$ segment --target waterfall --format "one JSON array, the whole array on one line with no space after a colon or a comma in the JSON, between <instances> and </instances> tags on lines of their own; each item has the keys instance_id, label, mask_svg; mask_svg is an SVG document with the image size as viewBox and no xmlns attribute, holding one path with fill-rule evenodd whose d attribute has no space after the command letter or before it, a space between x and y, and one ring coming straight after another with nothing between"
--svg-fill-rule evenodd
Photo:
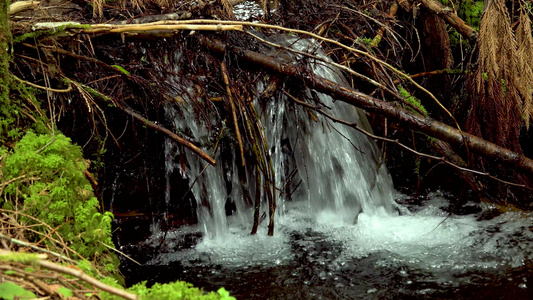
<instances>
[{"instance_id":1,"label":"waterfall","mask_svg":"<svg viewBox=\"0 0 533 300\"><path fill-rule=\"evenodd\" d=\"M386 213L393 213L393 197L394 191L391 179L385 166L381 160L378 149L374 141L356 130L318 115L317 122L305 115L310 112L298 108L299 120L303 122L296 129L290 124L295 122L288 119L288 134L291 146L294 150L294 158L304 185L303 189L312 212L319 213L325 210L329 211L349 222L353 222L355 216L362 210L369 214ZM347 122L356 122L359 128L372 132L365 115L362 111L342 102L336 102L329 96L306 89L306 97L311 100L314 93L319 100L319 104L327 113ZM278 43L302 51L308 52L327 61L328 57L318 46L314 40L298 39L294 37L279 36L272 38ZM310 65L314 74L334 82L347 86L347 82L337 68L320 61L311 60ZM296 56L295 61L303 60L301 56ZM291 101L285 98L283 104ZM280 139L273 135L272 140Z\"/></svg>"},{"instance_id":2,"label":"waterfall","mask_svg":"<svg viewBox=\"0 0 533 300\"><path fill-rule=\"evenodd\" d=\"M393 212L393 185L385 165L381 162L378 149L374 141L354 129L334 122L293 103L286 95L272 100L262 107L256 102L256 110L261 113L260 121L272 161L277 189L285 188L277 197L277 216L283 215L285 203L289 201L307 201L310 214L317 216L326 212L347 223L355 223L360 211L370 214L389 214ZM177 147L169 141L165 146L167 176L173 172L180 171L188 178L192 193L197 202L198 219L205 235L211 238L223 238L228 226L227 214L232 212L234 225L251 228L253 212L245 191L253 192L255 188L255 171L248 166L240 170L237 165L240 161L238 149L231 145L219 144L216 153L217 166L209 166L190 151ZM177 94L168 96L175 99L179 98L178 105L170 104L166 107L166 117L171 120L176 131L199 141L212 141L229 129L224 127L211 130L221 123L216 110L203 110L208 113L200 121L195 112L196 105L208 105L190 97L196 93L194 83L176 75L165 77L166 81L176 86ZM335 101L328 96L306 89L304 95L299 95L301 101L318 104L327 109L328 113L349 122L357 122L360 127L371 131L364 113L349 105ZM328 59L313 40L298 40L294 37L276 36L270 40ZM310 61L313 71L316 75L341 84L346 84L345 80L337 69L322 62ZM277 58L300 64L304 58L287 52L281 53L274 49L270 52ZM182 56L178 50L169 61L180 61ZM181 155L185 157L186 167L175 159ZM265 83L259 80L257 88L260 93L264 88ZM267 206L265 202L262 206L262 214L266 212ZM166 201L180 201L167 197ZM179 74L179 70L173 70L173 74ZM291 185L286 184L291 179ZM233 124L226 126L232 128Z\"/></svg>"}]
</instances>

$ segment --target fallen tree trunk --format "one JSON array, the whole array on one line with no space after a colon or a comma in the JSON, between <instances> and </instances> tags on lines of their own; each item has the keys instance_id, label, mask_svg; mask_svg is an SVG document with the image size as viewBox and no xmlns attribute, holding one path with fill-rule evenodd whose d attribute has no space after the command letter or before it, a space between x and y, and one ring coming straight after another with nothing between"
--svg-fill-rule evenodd
<instances>
[{"instance_id":1,"label":"fallen tree trunk","mask_svg":"<svg viewBox=\"0 0 533 300\"><path fill-rule=\"evenodd\" d=\"M533 160L480 138L430 118L415 114L395 106L389 103L343 86L312 74L306 69L299 66L282 63L265 55L255 52L236 47L228 47L223 43L214 39L198 36L198 41L204 46L216 54L223 55L228 51L232 51L238 58L257 65L283 76L293 77L301 80L308 86L318 91L329 95L338 100L342 101L370 112L382 115L397 121L408 128L427 135L458 146L467 146L472 153L488 158L528 175L533 175Z\"/></svg>"}]
</instances>

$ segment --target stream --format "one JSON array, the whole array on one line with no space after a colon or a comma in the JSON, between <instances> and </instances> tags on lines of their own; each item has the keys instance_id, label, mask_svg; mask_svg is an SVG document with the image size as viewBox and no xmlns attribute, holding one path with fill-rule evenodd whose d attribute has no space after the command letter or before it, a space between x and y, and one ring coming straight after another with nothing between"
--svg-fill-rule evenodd
<instances>
[{"instance_id":1,"label":"stream","mask_svg":"<svg viewBox=\"0 0 533 300\"><path fill-rule=\"evenodd\" d=\"M455 208L455 200L437 192L424 197L412 198L395 191L389 174L380 157L376 142L355 130L332 122L320 116L314 121L307 111L291 103L287 95L269 102L261 111L261 120L273 165L276 187L286 187L290 176L290 194L279 192L274 236L267 236L267 219L262 222L256 235L250 235L253 210L244 200L248 191L254 199L256 169L248 166L243 170L238 169L238 149L230 148L230 159L217 152L217 166L201 171L206 164L189 151L174 146L169 140L165 145L167 188L166 204L180 200L171 198L173 174L179 173L189 180L198 216L198 224L166 227L157 217L134 226L137 241L117 240L119 249L139 260L142 266L122 258L122 270L129 286L145 279L148 283L184 280L206 290L216 290L222 286L238 299L416 299L421 298L452 299L531 299L533 284L533 214L517 211L498 212L497 208L484 204L468 203ZM321 105L331 114L371 131L363 112L308 89L301 95L302 101ZM165 113L177 132L185 132L193 136L208 136L208 125L195 121L193 105L167 106ZM315 41L286 36L271 36L270 41L327 59ZM341 84L346 82L339 71L321 62L307 60L315 74ZM168 76L164 79L176 85L176 93L189 104L198 100L185 97L192 94L192 83L178 76ZM300 56L272 50L271 55L297 63L304 59ZM180 61L180 51L174 51L172 61ZM181 155L186 158L186 169L183 162L173 160ZM263 198L261 214L266 213L267 206ZM260 92L266 88L260 81L256 88ZM206 117L212 121L218 117L214 114Z\"/></svg>"},{"instance_id":2,"label":"stream","mask_svg":"<svg viewBox=\"0 0 533 300\"><path fill-rule=\"evenodd\" d=\"M440 194L433 194L415 204L409 204L413 200L399 194L396 198L403 212L397 216L360 214L356 225L347 223L332 212L325 211L311 218L306 203L291 203L277 223L277 232L274 237L267 236L265 227L253 237L236 219L228 218L228 234L224 238L204 239L201 226L186 226L170 230L166 234L157 228L152 228L153 234L141 243L120 248L127 252L158 253L141 267L123 259L123 270L130 284L143 280L153 283L182 279L207 290L215 290L222 285L239 299L415 299L419 298L456 299L531 299L533 276L532 254L533 250L533 215L519 212L507 212L484 221L486 209L470 202L460 213L447 218L451 202Z\"/></svg>"}]
</instances>

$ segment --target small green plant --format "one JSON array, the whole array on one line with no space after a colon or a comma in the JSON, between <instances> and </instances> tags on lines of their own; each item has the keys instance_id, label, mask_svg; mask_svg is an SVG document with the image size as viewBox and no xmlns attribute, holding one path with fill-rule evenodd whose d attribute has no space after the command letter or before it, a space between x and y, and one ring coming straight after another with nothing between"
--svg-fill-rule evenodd
<instances>
[{"instance_id":1,"label":"small green plant","mask_svg":"<svg viewBox=\"0 0 533 300\"><path fill-rule=\"evenodd\" d=\"M417 174L417 178L421 179L420 169L421 163L420 158L416 158L415 161L415 166L413 171L416 176Z\"/></svg>"}]
</instances>

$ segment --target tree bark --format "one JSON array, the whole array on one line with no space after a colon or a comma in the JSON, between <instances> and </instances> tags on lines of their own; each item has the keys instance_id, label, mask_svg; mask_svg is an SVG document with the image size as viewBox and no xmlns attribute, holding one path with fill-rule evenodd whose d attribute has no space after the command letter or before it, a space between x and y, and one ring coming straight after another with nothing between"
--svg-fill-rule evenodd
<instances>
[{"instance_id":1,"label":"tree bark","mask_svg":"<svg viewBox=\"0 0 533 300\"><path fill-rule=\"evenodd\" d=\"M0 107L1 107L9 103L9 88L10 82L9 71L9 54L8 50L11 45L11 35L9 23L9 17L8 13L10 4L9 0L0 0Z\"/></svg>"},{"instance_id":2,"label":"tree bark","mask_svg":"<svg viewBox=\"0 0 533 300\"><path fill-rule=\"evenodd\" d=\"M370 112L382 115L397 121L408 128L427 135L458 146L467 146L471 152L512 168L529 176L533 176L533 161L521 154L506 149L488 141L427 117L416 114L394 106L390 103L377 99L365 94L351 89L312 74L301 66L285 64L265 55L236 47L227 47L223 42L198 35L198 41L204 46L216 54L223 55L228 51L232 51L234 55L247 62L255 64L283 76L295 78L302 81L308 86L318 91L329 95L338 100L342 101Z\"/></svg>"}]
</instances>

